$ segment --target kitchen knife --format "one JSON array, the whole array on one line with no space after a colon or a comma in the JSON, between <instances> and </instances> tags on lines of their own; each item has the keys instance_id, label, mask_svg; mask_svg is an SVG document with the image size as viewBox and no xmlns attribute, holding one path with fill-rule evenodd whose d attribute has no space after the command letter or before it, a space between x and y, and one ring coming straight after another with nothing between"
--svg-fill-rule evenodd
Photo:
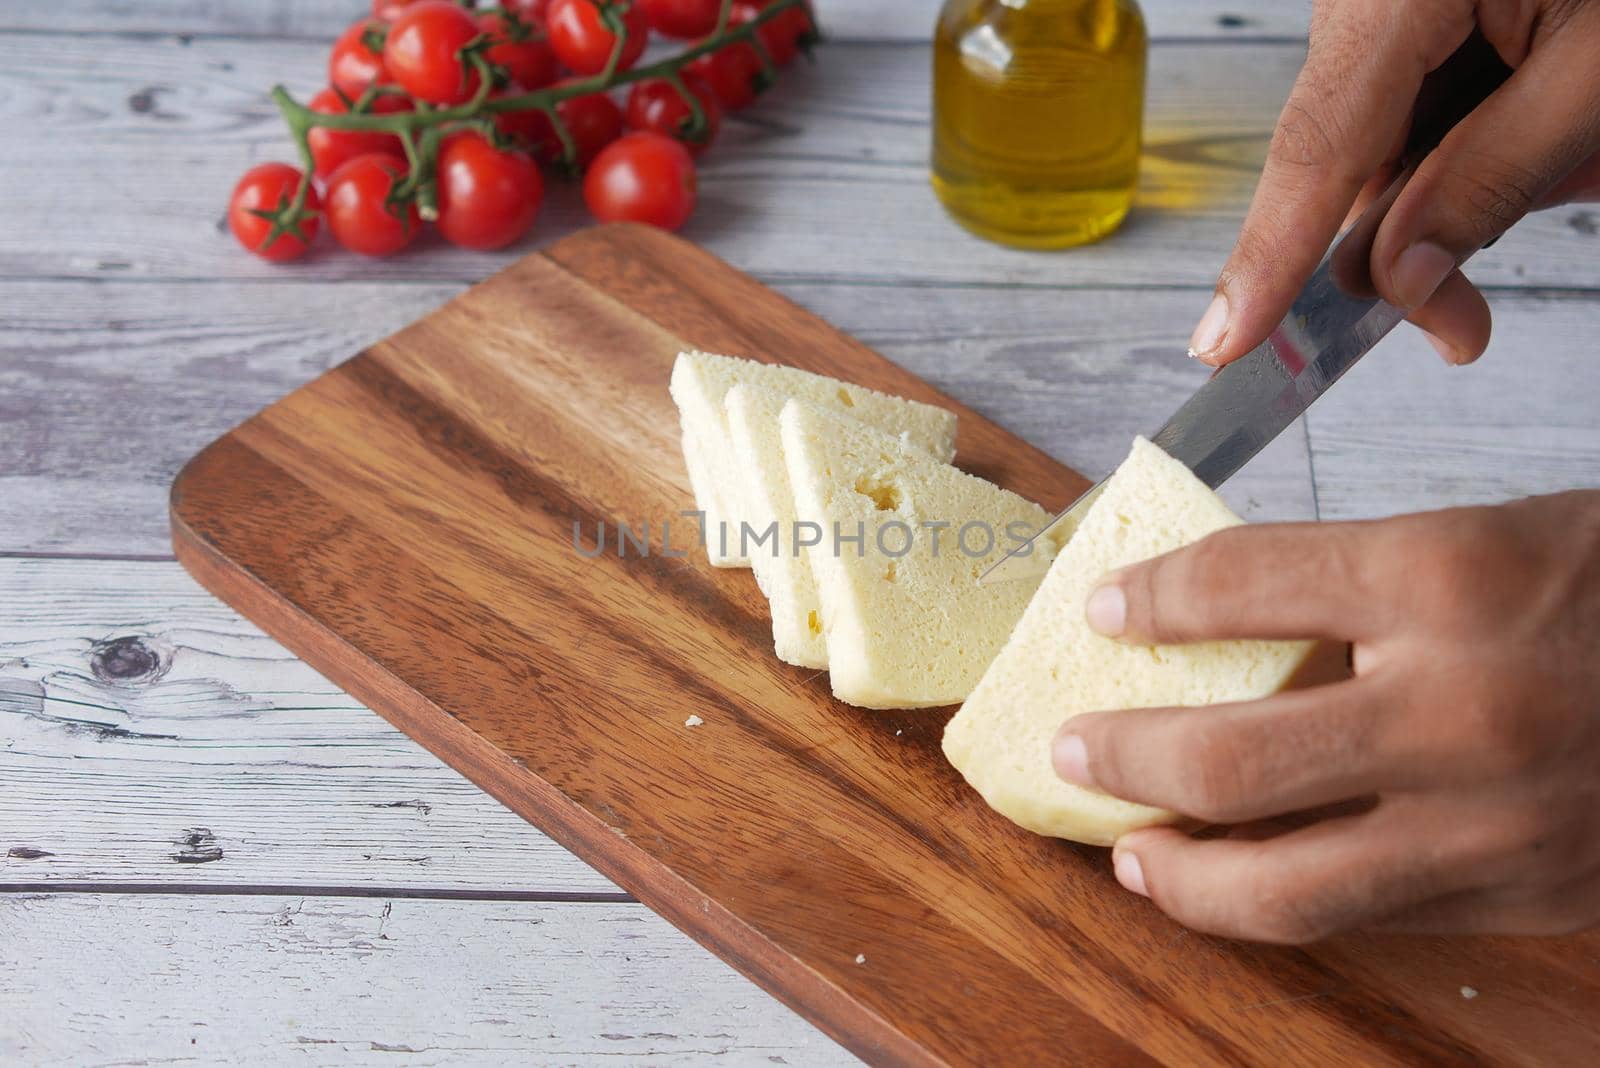
<instances>
[{"instance_id":1,"label":"kitchen knife","mask_svg":"<svg viewBox=\"0 0 1600 1068\"><path fill-rule=\"evenodd\" d=\"M1372 245L1382 221L1423 158L1461 120L1509 76L1510 70L1476 32L1426 84L1418 105L1419 118L1409 137L1401 174L1330 247L1283 320L1259 347L1216 371L1151 440L1188 467L1211 489L1218 488L1280 433L1405 318L1405 312L1379 298L1369 273ZM1051 554L1035 551L1040 538L1074 527L1097 497L1103 482L1094 486L1028 541L983 573L980 584L1029 578L1049 569Z\"/></svg>"}]
</instances>

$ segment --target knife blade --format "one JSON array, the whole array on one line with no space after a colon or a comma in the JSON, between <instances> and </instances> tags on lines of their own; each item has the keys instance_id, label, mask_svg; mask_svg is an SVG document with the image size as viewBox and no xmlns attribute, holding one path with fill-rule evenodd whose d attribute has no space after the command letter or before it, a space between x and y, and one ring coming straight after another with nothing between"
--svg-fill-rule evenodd
<instances>
[{"instance_id":1,"label":"knife blade","mask_svg":"<svg viewBox=\"0 0 1600 1068\"><path fill-rule=\"evenodd\" d=\"M1491 47L1475 33L1437 74L1445 75L1430 87L1438 101L1428 122L1418 121L1411 134L1402 172L1333 243L1277 328L1255 350L1217 370L1150 440L1186 465L1209 487L1216 490L1304 412L1403 320L1407 313L1379 298L1370 275L1371 248L1385 216L1429 151L1511 73ZM978 584L1026 579L1049 569L1053 554L1039 551L1040 539L1070 532L1096 499L1104 481L1094 486L1037 533L983 573Z\"/></svg>"}]
</instances>

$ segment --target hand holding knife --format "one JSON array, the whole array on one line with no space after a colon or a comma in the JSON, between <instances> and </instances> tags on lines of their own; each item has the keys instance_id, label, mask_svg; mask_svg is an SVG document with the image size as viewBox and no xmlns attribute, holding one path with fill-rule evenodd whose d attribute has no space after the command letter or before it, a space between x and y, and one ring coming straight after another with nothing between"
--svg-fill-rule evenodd
<instances>
[{"instance_id":1,"label":"hand holding knife","mask_svg":"<svg viewBox=\"0 0 1600 1068\"><path fill-rule=\"evenodd\" d=\"M1277 328L1255 349L1218 370L1151 440L1184 464L1212 489L1218 488L1298 417L1408 314L1378 297L1371 275L1371 253L1379 227L1421 162L1454 128L1511 74L1489 43L1475 32L1425 84L1418 119L1408 137L1400 174L1334 242ZM1048 569L1049 555L1033 551L1039 538L1078 522L1098 495L1096 484L1029 541L984 572L979 583L1025 579Z\"/></svg>"}]
</instances>

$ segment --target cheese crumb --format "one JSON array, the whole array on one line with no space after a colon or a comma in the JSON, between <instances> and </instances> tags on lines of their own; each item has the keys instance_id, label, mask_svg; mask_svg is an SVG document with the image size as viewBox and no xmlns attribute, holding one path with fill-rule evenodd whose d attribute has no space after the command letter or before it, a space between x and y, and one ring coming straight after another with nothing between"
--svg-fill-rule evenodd
<instances>
[{"instance_id":1,"label":"cheese crumb","mask_svg":"<svg viewBox=\"0 0 1600 1068\"><path fill-rule=\"evenodd\" d=\"M693 728L701 725L705 722L700 716L692 714L685 720L685 728Z\"/></svg>"},{"instance_id":2,"label":"cheese crumb","mask_svg":"<svg viewBox=\"0 0 1600 1068\"><path fill-rule=\"evenodd\" d=\"M866 962L866 958L864 954L860 954L858 953L855 958L855 963L858 965L862 965Z\"/></svg>"},{"instance_id":3,"label":"cheese crumb","mask_svg":"<svg viewBox=\"0 0 1600 1068\"><path fill-rule=\"evenodd\" d=\"M1470 1000L1478 996L1478 991L1474 988L1470 986L1462 986L1460 989L1461 996L1465 999Z\"/></svg>"}]
</instances>

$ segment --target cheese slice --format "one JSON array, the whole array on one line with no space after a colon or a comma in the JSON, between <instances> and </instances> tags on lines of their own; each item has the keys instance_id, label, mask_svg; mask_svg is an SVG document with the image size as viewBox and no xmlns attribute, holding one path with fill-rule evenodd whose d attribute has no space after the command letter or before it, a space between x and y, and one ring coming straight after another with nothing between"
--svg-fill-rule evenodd
<instances>
[{"instance_id":1,"label":"cheese slice","mask_svg":"<svg viewBox=\"0 0 1600 1068\"><path fill-rule=\"evenodd\" d=\"M1050 517L1034 503L908 447L893 436L791 399L782 408L779 427L798 519L815 525L822 542L807 549L819 596L833 694L843 702L871 708L931 707L959 703L971 691L1023 612L1038 580L977 585L981 572L1049 522Z\"/></svg>"},{"instance_id":2,"label":"cheese slice","mask_svg":"<svg viewBox=\"0 0 1600 1068\"><path fill-rule=\"evenodd\" d=\"M769 601L775 652L782 661L802 667L825 668L828 664L821 603L807 553L796 542L797 513L781 441L779 419L787 395L738 383L726 393L725 404L733 449L744 484L747 519L759 530L774 529L773 543L752 551L750 557L757 583Z\"/></svg>"},{"instance_id":3,"label":"cheese slice","mask_svg":"<svg viewBox=\"0 0 1600 1068\"><path fill-rule=\"evenodd\" d=\"M722 567L750 566L748 554L741 549L741 524L749 520L743 501L744 488L733 453L724 402L727 391L735 384L744 383L778 392L817 406L842 410L859 420L905 438L908 443L946 461L954 454L955 415L938 407L895 397L794 368L699 352L680 352L671 374L670 392L680 411L686 459L698 508L704 513L707 550L713 564Z\"/></svg>"},{"instance_id":4,"label":"cheese slice","mask_svg":"<svg viewBox=\"0 0 1600 1068\"><path fill-rule=\"evenodd\" d=\"M1175 821L1176 814L1067 784L1055 774L1051 761L1052 740L1064 721L1085 712L1143 707L1196 706L1258 698L1285 687L1307 660L1314 643L1249 641L1212 642L1156 647L1131 646L1091 631L1084 616L1087 597L1105 573L1170 551L1242 521L1181 463L1141 437L1058 557L1007 643L943 734L944 754L991 807L1023 827L1040 834L1107 846L1132 829Z\"/></svg>"}]
</instances>

